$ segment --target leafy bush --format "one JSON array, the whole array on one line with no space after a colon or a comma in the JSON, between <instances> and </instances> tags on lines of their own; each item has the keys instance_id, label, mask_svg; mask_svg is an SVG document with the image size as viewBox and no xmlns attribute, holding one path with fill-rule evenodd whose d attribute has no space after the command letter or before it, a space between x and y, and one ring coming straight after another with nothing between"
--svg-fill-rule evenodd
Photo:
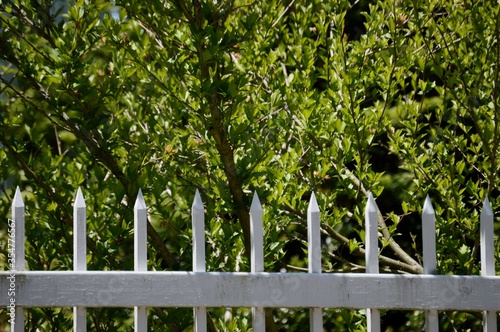
<instances>
[{"instance_id":1,"label":"leafy bush","mask_svg":"<svg viewBox=\"0 0 500 332\"><path fill-rule=\"evenodd\" d=\"M324 272L363 270L363 207L369 190L377 197L382 219L381 255L398 261L382 260L380 269L409 273L421 273L420 212L426 193L432 198L437 216L438 273L479 274L478 211L485 196L497 207L500 133L499 122L500 5L483 2L397 0L393 1L214 1L74 1L30 1L9 1L0 3L0 144L1 212L7 217L15 185L21 186L27 208L27 264L30 270L70 270L72 266L72 201L79 186L87 197L89 270L132 270L132 207L140 187L144 192L149 209L149 270L191 270L191 256L189 208L196 188L200 190L207 210L207 268L211 271L249 271L248 248L250 237L248 211L252 192L257 190L265 209L266 271L301 271L307 264L305 213L310 192L316 192L322 213ZM99 331L125 331L132 327L129 309L91 309L89 313L89 329ZM70 309L28 309L28 330L67 330L71 324ZM180 331L191 328L192 310L153 308L149 316L151 329ZM230 317L223 308L211 309L210 329L247 331L251 326L248 309L233 309ZM325 310L325 329L364 330L364 311ZM274 319L268 321L269 330L304 330L308 323L307 310L273 310ZM423 323L422 313L386 313L383 319L386 330L419 330ZM478 315L446 312L439 315L442 329L475 330L482 324ZM5 249L7 224L3 223L2 240Z\"/></svg>"}]
</instances>

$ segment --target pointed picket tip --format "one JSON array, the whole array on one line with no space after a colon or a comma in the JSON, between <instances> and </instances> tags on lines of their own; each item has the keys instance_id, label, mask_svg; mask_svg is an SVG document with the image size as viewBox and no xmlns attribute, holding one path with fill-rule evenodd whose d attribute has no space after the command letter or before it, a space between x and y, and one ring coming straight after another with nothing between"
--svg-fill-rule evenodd
<instances>
[{"instance_id":1,"label":"pointed picket tip","mask_svg":"<svg viewBox=\"0 0 500 332\"><path fill-rule=\"evenodd\" d=\"M488 197L486 197L483 203L483 206L481 211L481 215L487 216L491 216L493 215L490 203Z\"/></svg>"},{"instance_id":2,"label":"pointed picket tip","mask_svg":"<svg viewBox=\"0 0 500 332\"><path fill-rule=\"evenodd\" d=\"M425 200L424 202L423 209L422 213L425 214L434 215L435 212L434 211L431 200L430 199L429 195L427 195Z\"/></svg>"},{"instance_id":3,"label":"pointed picket tip","mask_svg":"<svg viewBox=\"0 0 500 332\"><path fill-rule=\"evenodd\" d=\"M77 194L74 203L74 207L78 208L82 207L86 207L86 206L82 192L80 187L78 187Z\"/></svg>"},{"instance_id":4,"label":"pointed picket tip","mask_svg":"<svg viewBox=\"0 0 500 332\"><path fill-rule=\"evenodd\" d=\"M195 196L193 201L192 206L193 209L204 210L204 208L202 200L198 189L196 189Z\"/></svg>"},{"instance_id":5,"label":"pointed picket tip","mask_svg":"<svg viewBox=\"0 0 500 332\"><path fill-rule=\"evenodd\" d=\"M250 209L251 213L253 211L257 212L258 211L262 211L262 207L257 193L255 190L254 193L251 206Z\"/></svg>"},{"instance_id":6,"label":"pointed picket tip","mask_svg":"<svg viewBox=\"0 0 500 332\"><path fill-rule=\"evenodd\" d=\"M144 199L143 194L141 189L139 189L139 190L134 207L135 209L140 210L145 210L146 208L146 204Z\"/></svg>"},{"instance_id":7,"label":"pointed picket tip","mask_svg":"<svg viewBox=\"0 0 500 332\"><path fill-rule=\"evenodd\" d=\"M368 198L366 206L366 212L377 212L378 210L378 208L373 196L371 192L369 192Z\"/></svg>"},{"instance_id":8,"label":"pointed picket tip","mask_svg":"<svg viewBox=\"0 0 500 332\"><path fill-rule=\"evenodd\" d=\"M15 194L12 205L14 207L24 207L24 204L21 193L19 186L16 189Z\"/></svg>"},{"instance_id":9,"label":"pointed picket tip","mask_svg":"<svg viewBox=\"0 0 500 332\"><path fill-rule=\"evenodd\" d=\"M308 208L308 212L320 212L320 211L315 194L312 192Z\"/></svg>"}]
</instances>

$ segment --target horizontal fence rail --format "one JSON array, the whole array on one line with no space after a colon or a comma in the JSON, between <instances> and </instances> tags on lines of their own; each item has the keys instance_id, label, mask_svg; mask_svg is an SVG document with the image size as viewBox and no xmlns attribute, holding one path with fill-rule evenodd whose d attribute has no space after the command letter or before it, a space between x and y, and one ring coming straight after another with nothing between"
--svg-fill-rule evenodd
<instances>
[{"instance_id":1,"label":"horizontal fence rail","mask_svg":"<svg viewBox=\"0 0 500 332\"><path fill-rule=\"evenodd\" d=\"M86 331L86 307L134 307L135 331L147 331L147 307L194 307L194 327L197 332L206 331L207 322L206 307L252 307L254 331L265 331L264 307L299 307L310 308L310 331L323 331L323 308L367 309L367 327L370 332L380 331L380 309L411 310L424 310L426 331L438 331L438 310L483 311L483 331L497 332L497 313L500 309L500 277L495 276L493 215L488 199L484 201L480 217L481 276L436 275L435 215L429 196L425 201L422 213L423 274L379 274L379 212L373 196L369 195L365 210L365 235L366 273L321 273L320 211L314 194L312 194L307 213L308 241L308 273L264 273L262 206L255 192L250 209L251 231L251 272L206 272L205 261L204 206L197 191L192 206L193 246L193 272L165 272L147 271L147 206L140 190L134 209L134 271L86 271L86 208L82 191L78 189L74 205L74 271L25 271L24 242L24 204L18 187L12 205L12 219L15 230L15 262L10 271L0 272L0 305L8 307L12 302L11 292L15 278L15 308L16 322L13 331L23 331L24 307L74 307L74 331Z\"/></svg>"},{"instance_id":2,"label":"horizontal fence rail","mask_svg":"<svg viewBox=\"0 0 500 332\"><path fill-rule=\"evenodd\" d=\"M59 271L27 271L17 274L19 290L17 303L22 306L33 307L131 307L135 306L158 307L299 307L344 308L409 309L465 310L469 311L500 310L500 290L498 277L463 276L451 276L341 273L327 274L216 272L145 272L123 271L112 272L104 271L71 272ZM2 295L7 293L8 284L1 282L0 287ZM6 297L2 296L0 304L7 305Z\"/></svg>"}]
</instances>

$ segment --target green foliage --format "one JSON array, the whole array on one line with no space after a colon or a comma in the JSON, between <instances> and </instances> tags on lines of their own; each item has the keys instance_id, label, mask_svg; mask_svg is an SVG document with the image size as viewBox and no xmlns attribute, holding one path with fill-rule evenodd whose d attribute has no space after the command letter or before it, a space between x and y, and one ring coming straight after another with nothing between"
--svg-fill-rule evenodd
<instances>
[{"instance_id":1,"label":"green foliage","mask_svg":"<svg viewBox=\"0 0 500 332\"><path fill-rule=\"evenodd\" d=\"M191 1L37 1L0 1L0 144L1 213L7 217L15 185L20 185L26 205L27 266L32 270L70 270L72 266L72 204L77 187L82 187L86 199L88 219L88 268L98 270L132 270L132 209L139 187L143 190L149 210L149 270L191 270L190 206L196 189L201 191L207 214L207 269L211 271L249 271L248 245L249 235L248 209L253 191L257 191L264 206L266 271L300 271L307 266L305 213L311 190L316 192L322 213L324 272L357 271L363 264L363 210L368 190L377 197L385 226L381 240L382 256L397 259L393 243L400 247L408 259L399 266L381 264L384 271L420 272L421 246L419 213L426 194L430 194L437 215L438 273L479 274L479 212L483 199L489 195L494 211L497 206L500 163L499 95L500 49L500 6L482 0L471 3L435 0L361 1ZM124 309L97 309L89 311L89 329L99 331L123 331L131 328L130 312ZM72 312L64 309L29 309L28 330L68 330ZM154 330L182 331L190 328L192 320L190 309L151 309L149 326ZM212 308L211 329L248 331L251 327L248 310L235 308L227 318L224 308ZM363 311L325 310L326 330L365 330ZM288 309L274 311L274 329L304 330L308 324L308 310ZM478 329L480 318L465 313L441 313L442 330ZM384 328L395 330L419 330L424 322L420 313L408 313L404 322L397 321L393 312L385 313ZM2 224L1 239L5 254L7 221Z\"/></svg>"}]
</instances>

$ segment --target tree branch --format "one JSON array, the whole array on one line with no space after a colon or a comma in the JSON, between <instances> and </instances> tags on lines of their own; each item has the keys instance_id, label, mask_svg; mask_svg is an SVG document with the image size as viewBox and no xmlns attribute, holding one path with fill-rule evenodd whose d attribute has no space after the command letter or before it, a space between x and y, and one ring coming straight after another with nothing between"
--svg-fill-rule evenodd
<instances>
[{"instance_id":1,"label":"tree branch","mask_svg":"<svg viewBox=\"0 0 500 332\"><path fill-rule=\"evenodd\" d=\"M381 255L379 255L379 261L384 264L394 269L411 273L416 274L420 274L423 272L423 268L418 264L414 265L403 262ZM343 236L332 228L330 225L324 224L323 223L322 228L325 233L338 241L342 244L349 245L349 239ZM359 248L353 252L360 257L365 255L365 249L357 247Z\"/></svg>"}]
</instances>

